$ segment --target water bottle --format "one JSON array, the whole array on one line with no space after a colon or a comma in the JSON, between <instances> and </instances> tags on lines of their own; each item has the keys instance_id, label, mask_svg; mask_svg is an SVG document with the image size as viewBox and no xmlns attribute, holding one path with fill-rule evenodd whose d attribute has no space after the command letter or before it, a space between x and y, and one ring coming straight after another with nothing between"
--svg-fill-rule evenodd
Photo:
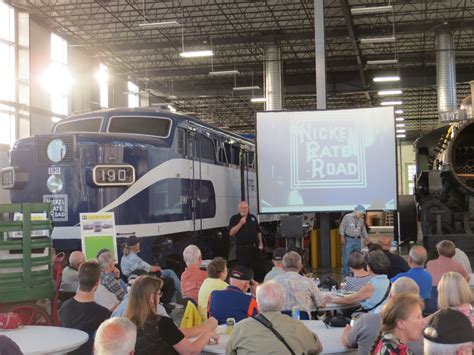
<instances>
[{"instance_id":1,"label":"water bottle","mask_svg":"<svg viewBox=\"0 0 474 355\"><path fill-rule=\"evenodd\" d=\"M316 287L319 287L320 281L320 280L321 279L317 278L316 277L315 282Z\"/></svg>"},{"instance_id":2,"label":"water bottle","mask_svg":"<svg viewBox=\"0 0 474 355\"><path fill-rule=\"evenodd\" d=\"M292 312L291 312L293 320L294 319L300 320L300 311L298 306L293 306L292 308Z\"/></svg>"},{"instance_id":3,"label":"water bottle","mask_svg":"<svg viewBox=\"0 0 474 355\"><path fill-rule=\"evenodd\" d=\"M335 297L337 293L337 290L335 285L333 285L331 289L331 293L332 297Z\"/></svg>"}]
</instances>

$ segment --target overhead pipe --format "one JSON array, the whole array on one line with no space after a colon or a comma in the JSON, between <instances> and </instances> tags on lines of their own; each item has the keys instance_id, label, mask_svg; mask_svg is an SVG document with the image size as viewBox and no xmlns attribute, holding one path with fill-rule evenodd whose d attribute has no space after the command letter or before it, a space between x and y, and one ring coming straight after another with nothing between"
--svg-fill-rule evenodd
<instances>
[{"instance_id":1,"label":"overhead pipe","mask_svg":"<svg viewBox=\"0 0 474 355\"><path fill-rule=\"evenodd\" d=\"M275 45L276 46L270 46L265 48L265 90L266 104L265 108L267 111L276 110L281 110L283 105L282 92L282 76L281 55L281 51L279 47Z\"/></svg>"},{"instance_id":2,"label":"overhead pipe","mask_svg":"<svg viewBox=\"0 0 474 355\"><path fill-rule=\"evenodd\" d=\"M455 53L453 36L451 32L440 32L436 34L436 60L437 84L438 112L452 112L456 111L456 82L455 59Z\"/></svg>"}]
</instances>

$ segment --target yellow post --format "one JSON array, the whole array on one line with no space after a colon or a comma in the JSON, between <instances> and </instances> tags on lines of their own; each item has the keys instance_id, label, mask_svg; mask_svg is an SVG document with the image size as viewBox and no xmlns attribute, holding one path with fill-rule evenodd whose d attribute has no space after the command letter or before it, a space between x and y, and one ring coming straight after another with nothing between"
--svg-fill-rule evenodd
<instances>
[{"instance_id":1,"label":"yellow post","mask_svg":"<svg viewBox=\"0 0 474 355\"><path fill-rule=\"evenodd\" d=\"M318 266L318 255L317 251L318 251L319 230L313 230L310 232L311 244L311 266L313 270L317 268Z\"/></svg>"}]
</instances>

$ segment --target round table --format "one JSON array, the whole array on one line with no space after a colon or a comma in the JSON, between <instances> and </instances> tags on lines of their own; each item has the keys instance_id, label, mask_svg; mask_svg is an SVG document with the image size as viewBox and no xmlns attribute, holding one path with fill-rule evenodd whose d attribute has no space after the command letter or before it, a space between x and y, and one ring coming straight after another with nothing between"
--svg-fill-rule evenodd
<instances>
[{"instance_id":1,"label":"round table","mask_svg":"<svg viewBox=\"0 0 474 355\"><path fill-rule=\"evenodd\" d=\"M88 341L88 334L79 330L59 327L45 326L26 326L11 330L0 330L0 335L5 335L14 341L25 355L32 354L66 353L76 349Z\"/></svg>"},{"instance_id":2,"label":"round table","mask_svg":"<svg viewBox=\"0 0 474 355\"><path fill-rule=\"evenodd\" d=\"M328 327L321 321L302 321L306 327L317 335L323 346L323 350L322 354L356 353L356 349L351 349L345 348L341 341L343 330L345 328L338 328ZM230 335L225 334L226 325L220 325L218 328L218 333L220 337L219 344L211 345L206 345L203 350L203 353L214 354L225 354Z\"/></svg>"}]
</instances>

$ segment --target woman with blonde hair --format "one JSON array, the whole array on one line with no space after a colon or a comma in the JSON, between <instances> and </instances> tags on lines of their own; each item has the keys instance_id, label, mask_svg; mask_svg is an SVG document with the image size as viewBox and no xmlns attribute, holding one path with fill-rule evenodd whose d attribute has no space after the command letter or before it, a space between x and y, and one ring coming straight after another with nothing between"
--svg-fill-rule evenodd
<instances>
[{"instance_id":1,"label":"woman with blonde hair","mask_svg":"<svg viewBox=\"0 0 474 355\"><path fill-rule=\"evenodd\" d=\"M406 344L410 342L420 340L424 326L424 320L422 314L424 303L417 293L403 292L391 298L384 307L381 313L382 319L381 330L372 347L370 354L379 355L413 355L412 351Z\"/></svg>"},{"instance_id":2,"label":"woman with blonde hair","mask_svg":"<svg viewBox=\"0 0 474 355\"><path fill-rule=\"evenodd\" d=\"M150 276L140 276L134 282L129 295L129 301L125 316L133 322L137 328L137 338L135 348L136 355L161 354L199 354L210 339L217 340L218 337L214 331L218 322L208 322L204 326L191 328L191 330L187 330L185 334L177 328L172 319L158 315L156 312L156 306L160 301L161 288L163 284L163 280ZM196 341L190 342L186 337L195 337Z\"/></svg>"},{"instance_id":3,"label":"woman with blonde hair","mask_svg":"<svg viewBox=\"0 0 474 355\"><path fill-rule=\"evenodd\" d=\"M438 303L440 308L452 308L466 315L470 320L473 327L474 327L474 311L471 304L472 298L471 290L467 282L462 275L456 272L447 272L442 276L438 285Z\"/></svg>"}]
</instances>

